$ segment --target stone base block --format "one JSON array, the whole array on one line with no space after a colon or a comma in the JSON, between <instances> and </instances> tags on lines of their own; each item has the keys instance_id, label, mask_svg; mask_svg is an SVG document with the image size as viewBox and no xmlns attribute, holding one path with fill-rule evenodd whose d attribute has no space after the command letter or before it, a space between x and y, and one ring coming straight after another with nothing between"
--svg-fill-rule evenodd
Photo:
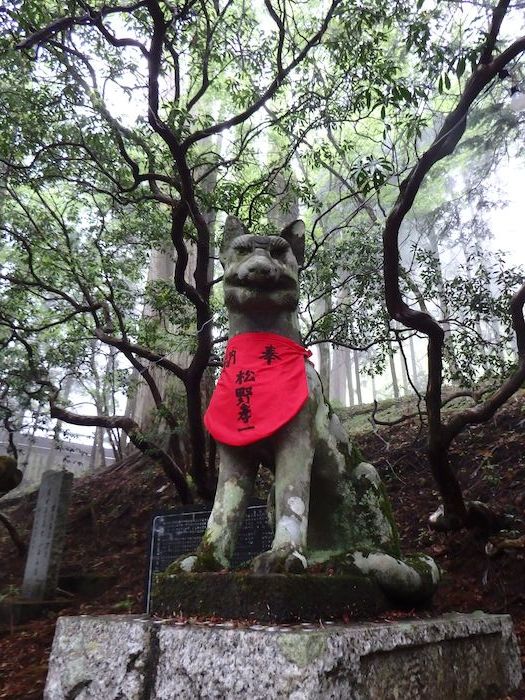
<instances>
[{"instance_id":1,"label":"stone base block","mask_svg":"<svg viewBox=\"0 0 525 700\"><path fill-rule=\"evenodd\" d=\"M390 605L381 589L373 579L360 575L344 575L330 576L321 574L311 575L281 574L259 575L237 572L193 573L177 575L159 574L155 576L149 610L151 614L162 616L174 615L247 619L265 623L286 623L298 621L317 621L321 619L342 619L346 617L375 617Z\"/></svg>"},{"instance_id":2,"label":"stone base block","mask_svg":"<svg viewBox=\"0 0 525 700\"><path fill-rule=\"evenodd\" d=\"M517 645L509 615L494 616L477 613L470 615L452 614L440 618L390 623L364 623L352 625L315 625L234 627L232 622L215 625L188 625L131 616L65 617L58 621L44 696L44 700L195 700L200 698L265 700L277 698L300 700L327 698L346 700L385 700L397 698L423 698L427 700L500 698L513 691L521 681L521 670Z\"/></svg>"}]
</instances>

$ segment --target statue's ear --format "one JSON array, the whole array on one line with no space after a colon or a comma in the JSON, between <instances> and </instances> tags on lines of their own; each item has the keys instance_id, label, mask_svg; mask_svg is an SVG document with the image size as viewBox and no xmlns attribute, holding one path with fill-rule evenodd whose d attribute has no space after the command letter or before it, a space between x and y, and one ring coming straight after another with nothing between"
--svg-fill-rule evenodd
<instances>
[{"instance_id":1,"label":"statue's ear","mask_svg":"<svg viewBox=\"0 0 525 700\"><path fill-rule=\"evenodd\" d=\"M301 220L296 220L284 228L280 234L280 236L288 242L300 267L304 261L305 241L305 223Z\"/></svg>"},{"instance_id":2,"label":"statue's ear","mask_svg":"<svg viewBox=\"0 0 525 700\"><path fill-rule=\"evenodd\" d=\"M226 250L234 239L241 235L246 235L248 231L242 222L235 216L228 215L225 223L223 237L223 242L221 248L221 252Z\"/></svg>"}]
</instances>

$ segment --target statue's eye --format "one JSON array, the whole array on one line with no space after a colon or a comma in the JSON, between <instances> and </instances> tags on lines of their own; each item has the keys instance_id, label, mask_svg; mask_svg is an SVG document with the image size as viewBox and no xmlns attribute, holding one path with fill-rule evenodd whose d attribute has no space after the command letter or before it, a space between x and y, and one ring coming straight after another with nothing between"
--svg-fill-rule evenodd
<instances>
[{"instance_id":1,"label":"statue's eye","mask_svg":"<svg viewBox=\"0 0 525 700\"><path fill-rule=\"evenodd\" d=\"M237 254L242 255L246 255L252 252L252 247L249 245L241 245L235 247Z\"/></svg>"},{"instance_id":2,"label":"statue's eye","mask_svg":"<svg viewBox=\"0 0 525 700\"><path fill-rule=\"evenodd\" d=\"M288 245L285 243L281 244L274 244L271 248L271 252L270 250L272 257L274 257L279 258L285 255L288 249Z\"/></svg>"}]
</instances>

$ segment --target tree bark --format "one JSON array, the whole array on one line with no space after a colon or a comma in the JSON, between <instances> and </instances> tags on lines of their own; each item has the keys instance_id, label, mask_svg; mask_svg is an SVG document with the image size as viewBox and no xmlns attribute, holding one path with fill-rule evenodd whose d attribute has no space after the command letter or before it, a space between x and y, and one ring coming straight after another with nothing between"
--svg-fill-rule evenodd
<instances>
[{"instance_id":1,"label":"tree bark","mask_svg":"<svg viewBox=\"0 0 525 700\"><path fill-rule=\"evenodd\" d=\"M394 353L392 347L391 341L388 339L388 349L389 365L392 381L392 388L394 399L398 400L400 395L399 392L399 386L397 377L397 373L395 365Z\"/></svg>"},{"instance_id":2,"label":"tree bark","mask_svg":"<svg viewBox=\"0 0 525 700\"><path fill-rule=\"evenodd\" d=\"M356 402L359 406L363 404L362 398L361 383L360 376L359 357L358 352L354 350L353 353L353 358L355 374L355 387L357 400Z\"/></svg>"},{"instance_id":3,"label":"tree bark","mask_svg":"<svg viewBox=\"0 0 525 700\"><path fill-rule=\"evenodd\" d=\"M346 369L348 350L334 345L332 352L332 358L330 376L330 399L343 406L347 405L346 394Z\"/></svg>"},{"instance_id":4,"label":"tree bark","mask_svg":"<svg viewBox=\"0 0 525 700\"><path fill-rule=\"evenodd\" d=\"M25 544L19 535L15 527L6 515L0 512L0 522L3 523L9 534L14 544L17 549L19 556L24 556L26 554L27 548Z\"/></svg>"},{"instance_id":5,"label":"tree bark","mask_svg":"<svg viewBox=\"0 0 525 700\"><path fill-rule=\"evenodd\" d=\"M349 351L347 357L347 361L345 367L348 387L349 397L349 406L351 407L355 405L353 378L352 355Z\"/></svg>"},{"instance_id":6,"label":"tree bark","mask_svg":"<svg viewBox=\"0 0 525 700\"><path fill-rule=\"evenodd\" d=\"M419 376L418 372L415 351L413 334L409 336L409 349L411 366L412 374L412 381L415 387L419 390L420 386Z\"/></svg>"}]
</instances>

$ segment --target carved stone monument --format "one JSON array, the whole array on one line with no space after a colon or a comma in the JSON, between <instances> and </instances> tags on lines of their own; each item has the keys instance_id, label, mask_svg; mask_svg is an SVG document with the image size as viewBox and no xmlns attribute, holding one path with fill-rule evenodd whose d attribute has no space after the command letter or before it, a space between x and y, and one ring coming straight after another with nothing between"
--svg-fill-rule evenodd
<instances>
[{"instance_id":1,"label":"carved stone monument","mask_svg":"<svg viewBox=\"0 0 525 700\"><path fill-rule=\"evenodd\" d=\"M73 476L70 472L65 471L48 471L44 473L39 491L21 593L23 598L33 600L42 600L54 596L56 590L59 570L65 535L66 522L70 499Z\"/></svg>"},{"instance_id":2,"label":"carved stone monument","mask_svg":"<svg viewBox=\"0 0 525 700\"><path fill-rule=\"evenodd\" d=\"M202 542L195 552L178 560L156 580L155 596L160 614L177 609L186 614L211 613L232 617L232 603L246 599L243 611L267 609L271 620L308 619L352 613L375 613L393 600L413 605L430 598L439 580L439 569L429 556L401 557L397 529L378 472L359 455L324 398L320 380L301 342L297 309L299 298L298 270L304 259L304 224L298 220L286 226L279 236L250 235L240 221L230 216L226 225L221 259L224 269L224 296L229 315L229 338L223 370L204 421L218 444L220 459L219 479L214 505ZM230 568L237 535L261 463L274 472L275 482L269 504L274 516L274 538L271 548L246 564L251 580L236 572L216 580L212 573Z\"/></svg>"},{"instance_id":3,"label":"carved stone monument","mask_svg":"<svg viewBox=\"0 0 525 700\"><path fill-rule=\"evenodd\" d=\"M228 219L222 253L225 297L230 317L230 334L223 371L204 421L219 445L220 469L215 501L200 545L155 576L152 611L158 618L120 616L60 618L54 640L44 700L141 698L152 700L207 698L264 698L365 700L405 697L431 700L503 697L518 686L522 674L510 617L480 614L445 616L441 618L346 625L329 623L309 624L303 621L370 617L396 600L412 606L430 598L439 580L438 567L428 556L401 557L396 526L379 475L351 444L324 398L320 381L301 344L297 314L298 270L304 252L303 224L294 221L277 236L250 235L238 220ZM270 548L233 571L235 545L260 464L272 470L276 478L269 502L274 535ZM191 615L204 616L203 624L188 624ZM211 622L217 616L238 621ZM297 619L298 625L273 624Z\"/></svg>"}]
</instances>

